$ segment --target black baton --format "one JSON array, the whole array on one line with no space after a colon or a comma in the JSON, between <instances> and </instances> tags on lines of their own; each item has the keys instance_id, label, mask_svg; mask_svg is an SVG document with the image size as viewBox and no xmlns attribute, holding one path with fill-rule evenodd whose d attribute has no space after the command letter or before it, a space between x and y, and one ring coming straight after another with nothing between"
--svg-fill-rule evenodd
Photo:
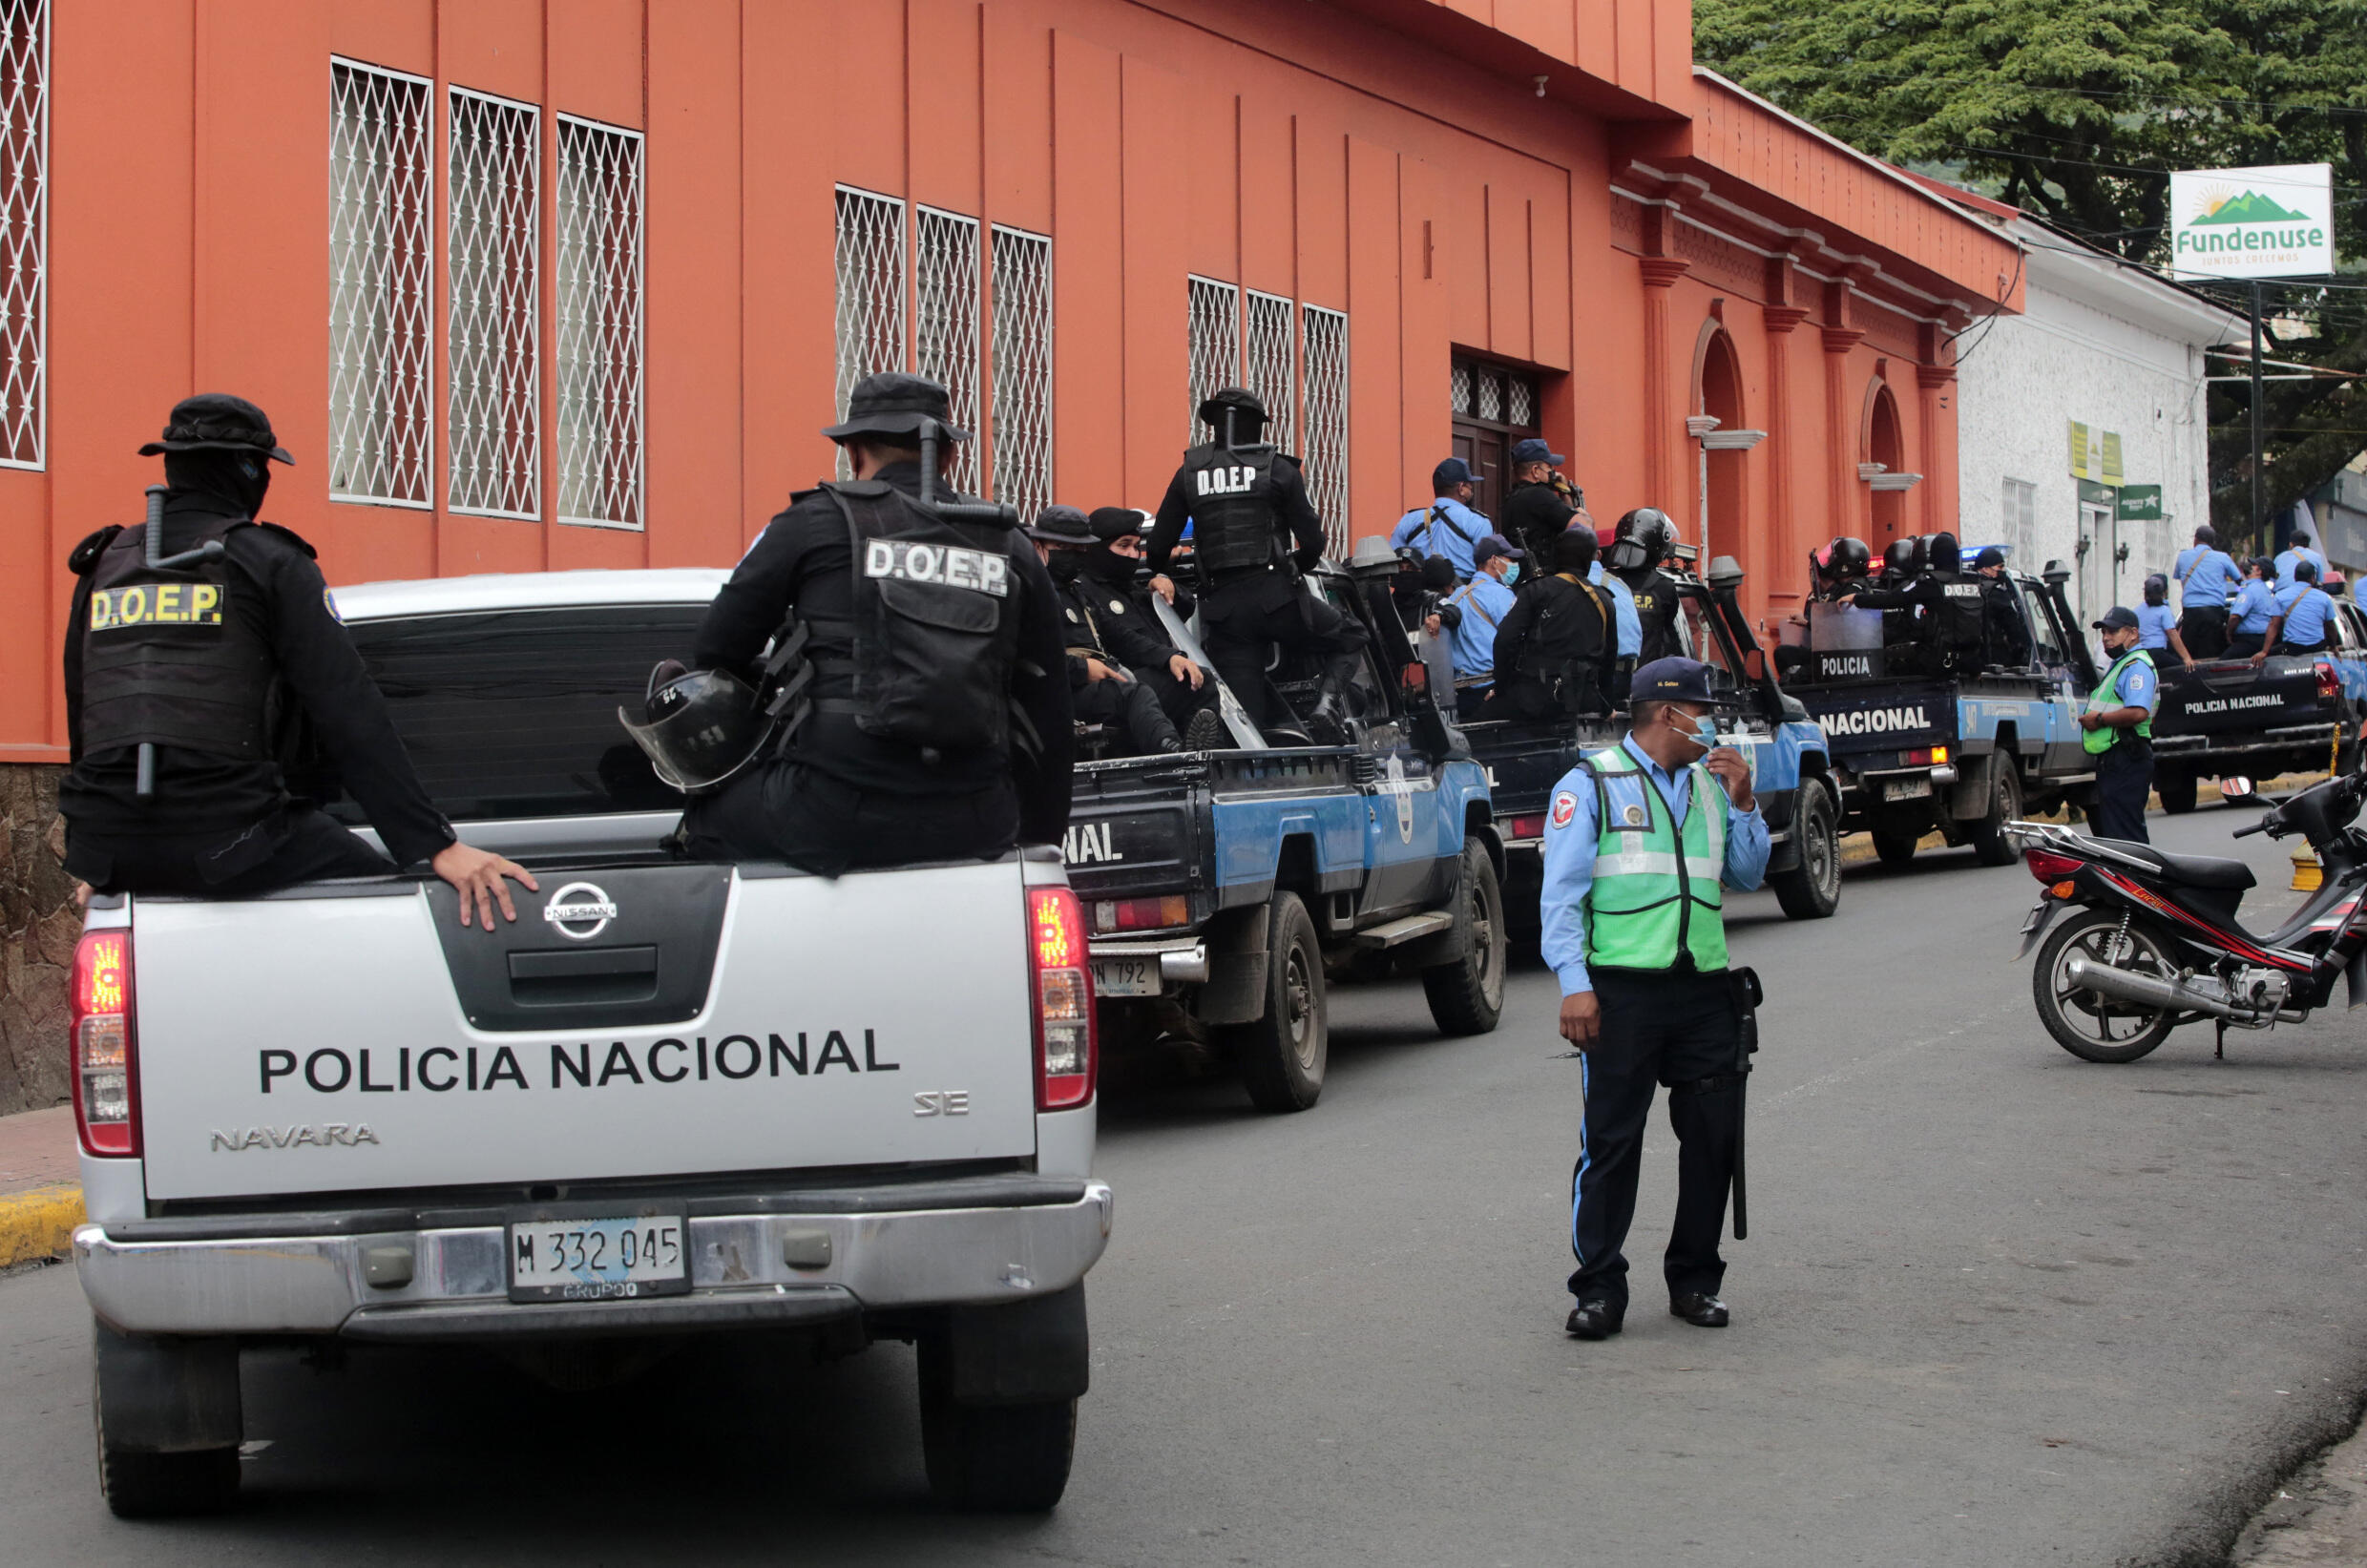
<instances>
[{"instance_id":1,"label":"black baton","mask_svg":"<svg viewBox=\"0 0 2367 1568\"><path fill-rule=\"evenodd\" d=\"M1750 1058L1758 1047L1755 1010L1764 997L1763 989L1754 970L1747 967L1730 972L1737 1017L1735 1065L1737 1102L1731 1185L1734 1240L1746 1240L1749 1232L1745 1138L1747 1110L1748 1077L1751 1070Z\"/></svg>"}]
</instances>

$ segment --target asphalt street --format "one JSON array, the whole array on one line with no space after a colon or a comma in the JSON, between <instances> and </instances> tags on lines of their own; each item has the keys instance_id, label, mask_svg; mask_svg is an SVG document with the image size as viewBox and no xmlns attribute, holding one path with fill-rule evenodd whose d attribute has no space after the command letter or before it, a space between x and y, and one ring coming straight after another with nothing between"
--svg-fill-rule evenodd
<instances>
[{"instance_id":1,"label":"asphalt street","mask_svg":"<svg viewBox=\"0 0 2367 1568\"><path fill-rule=\"evenodd\" d=\"M97 1499L90 1452L88 1319L68 1268L0 1279L0 1558L12 1563L1079 1562L1100 1564L2141 1564L2210 1561L2297 1453L2346 1430L2367 1383L2367 1255L2357 1223L2367 1181L2367 1031L2338 1012L2270 1036L2237 1035L2223 1064L2199 1028L2126 1068L2079 1063L2044 1037L2013 946L2036 886L2021 868L1981 869L1960 852L1852 872L1835 919L1788 924L1764 893L1737 901L1736 948L1770 988L1750 1115L1753 1237L1729 1248L1732 1328L1703 1331L1659 1313L1655 1285L1673 1193L1673 1143L1656 1116L1635 1237L1638 1296L1623 1337L1581 1345L1561 1334L1579 1071L1553 1032L1557 989L1540 968L1519 972L1498 1034L1441 1041L1411 983L1334 992L1331 1075L1321 1105L1291 1119L1258 1116L1228 1083L1137 1071L1105 1097L1101 1170L1118 1188L1118 1231L1090 1286L1096 1366L1068 1500L1048 1519L967 1518L926 1499L909 1350L892 1345L827 1367L748 1347L682 1355L624 1390L560 1395L475 1358L359 1353L327 1369L278 1351L250 1357L245 1505L229 1519L138 1527L112 1521ZM2168 847L2248 855L2263 871L2252 925L2292 901L2277 847L2225 836L2252 813L2210 808L2152 826Z\"/></svg>"}]
</instances>

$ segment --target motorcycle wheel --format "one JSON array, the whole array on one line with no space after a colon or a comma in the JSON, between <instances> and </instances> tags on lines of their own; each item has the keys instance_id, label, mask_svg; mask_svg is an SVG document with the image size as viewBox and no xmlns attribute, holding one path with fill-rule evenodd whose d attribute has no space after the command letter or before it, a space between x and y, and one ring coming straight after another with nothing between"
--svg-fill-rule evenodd
<instances>
[{"instance_id":1,"label":"motorcycle wheel","mask_svg":"<svg viewBox=\"0 0 2367 1568\"><path fill-rule=\"evenodd\" d=\"M2134 921L2123 937L2119 913L2090 909L2058 926L2041 945L2033 972L2034 999L2040 1018L2059 1045L2083 1060L2107 1064L2130 1063L2151 1053L2170 1034L2174 1014L2111 999L2070 984L2063 973L2072 956L2169 978L2178 972L2159 936Z\"/></svg>"}]
</instances>

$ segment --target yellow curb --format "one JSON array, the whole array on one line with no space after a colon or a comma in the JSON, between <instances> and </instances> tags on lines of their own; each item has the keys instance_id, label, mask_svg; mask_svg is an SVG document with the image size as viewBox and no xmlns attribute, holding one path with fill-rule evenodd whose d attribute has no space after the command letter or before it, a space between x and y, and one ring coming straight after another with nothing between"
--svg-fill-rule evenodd
<instances>
[{"instance_id":1,"label":"yellow curb","mask_svg":"<svg viewBox=\"0 0 2367 1568\"><path fill-rule=\"evenodd\" d=\"M61 1254L69 1250L72 1229L84 1221L85 1213L81 1190L76 1185L59 1185L0 1195L0 1267Z\"/></svg>"}]
</instances>

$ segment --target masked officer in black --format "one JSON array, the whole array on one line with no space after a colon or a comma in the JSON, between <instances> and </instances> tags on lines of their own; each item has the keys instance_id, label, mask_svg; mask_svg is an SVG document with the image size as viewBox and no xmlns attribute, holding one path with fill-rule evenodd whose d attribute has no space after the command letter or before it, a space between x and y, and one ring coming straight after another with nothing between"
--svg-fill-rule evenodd
<instances>
[{"instance_id":1,"label":"masked officer in black","mask_svg":"<svg viewBox=\"0 0 2367 1568\"><path fill-rule=\"evenodd\" d=\"M1057 591L1063 621L1072 708L1077 722L1113 726L1126 736L1130 748L1124 755L1172 754L1183 749L1180 734L1150 688L1132 674L1135 666L1156 660L1163 644L1153 642L1140 623L1125 615L1122 596L1104 585L1084 580L1088 558L1097 544L1085 513L1072 506L1048 506L1025 531L1044 563Z\"/></svg>"},{"instance_id":2,"label":"masked officer in black","mask_svg":"<svg viewBox=\"0 0 2367 1568\"><path fill-rule=\"evenodd\" d=\"M2005 554L1998 546L1985 547L1975 559L1975 575L1984 580L1986 628L1985 661L2010 668L2023 668L2030 663L2032 652L2029 633L2012 587L2005 577Z\"/></svg>"},{"instance_id":3,"label":"masked officer in black","mask_svg":"<svg viewBox=\"0 0 2367 1568\"><path fill-rule=\"evenodd\" d=\"M1960 571L1958 542L1951 533L1932 534L1928 548L1929 569L1904 588L1860 592L1848 600L1858 607L1896 611L1920 608L1917 660L1924 674L1936 677L1976 673L1983 666L1988 640L1990 584L1979 576Z\"/></svg>"},{"instance_id":4,"label":"masked officer in black","mask_svg":"<svg viewBox=\"0 0 2367 1568\"><path fill-rule=\"evenodd\" d=\"M1608 693L1617 656L1612 606L1605 593L1587 581L1598 548L1592 529L1569 529L1556 539L1552 573L1523 585L1497 633L1494 648L1495 689L1481 717L1547 721L1609 712Z\"/></svg>"},{"instance_id":5,"label":"masked officer in black","mask_svg":"<svg viewBox=\"0 0 2367 1568\"><path fill-rule=\"evenodd\" d=\"M79 543L68 561L77 578L63 653L72 765L59 788L70 875L97 891L226 897L251 895L301 881L386 874L422 860L458 890L461 916L493 930L492 909L514 920L505 876L535 889L534 878L507 860L462 844L417 777L388 709L338 618L311 547L289 530L255 520L269 486L269 462L293 463L257 406L227 394L202 394L177 404L160 440L141 447L141 455L163 454L167 486L151 495L158 540L152 557L148 525L104 528ZM382 855L318 807L342 786L364 809L388 851Z\"/></svg>"},{"instance_id":6,"label":"masked officer in black","mask_svg":"<svg viewBox=\"0 0 2367 1568\"><path fill-rule=\"evenodd\" d=\"M1660 509L1645 507L1632 510L1619 518L1609 557L1609 569L1631 592L1642 625L1643 637L1638 665L1683 655L1677 625L1679 597L1674 580L1659 570L1661 563L1672 557L1676 539L1675 526Z\"/></svg>"},{"instance_id":7,"label":"masked officer in black","mask_svg":"<svg viewBox=\"0 0 2367 1568\"><path fill-rule=\"evenodd\" d=\"M1871 575L1871 554L1866 542L1853 536L1840 536L1830 542L1816 567L1818 599L1837 601L1875 587Z\"/></svg>"},{"instance_id":8,"label":"masked officer in black","mask_svg":"<svg viewBox=\"0 0 2367 1568\"><path fill-rule=\"evenodd\" d=\"M1074 748L1064 624L1052 580L1027 539L1008 522L942 488L921 502L923 442L933 443L940 472L968 432L951 426L946 389L918 376L890 372L866 377L852 391L847 420L821 432L847 449L855 479L799 492L766 527L719 594L695 638L692 662L700 672L725 671L792 698L762 752L685 812L687 848L701 858L772 858L830 877L849 868L999 855L1016 844L1058 845L1067 826Z\"/></svg>"},{"instance_id":9,"label":"masked officer in black","mask_svg":"<svg viewBox=\"0 0 2367 1568\"><path fill-rule=\"evenodd\" d=\"M1566 460L1562 454L1553 453L1547 441L1532 437L1517 442L1508 456L1515 483L1501 509L1500 531L1522 548L1533 561L1544 563L1555 560L1555 542L1581 512L1563 488L1555 484L1560 466Z\"/></svg>"},{"instance_id":10,"label":"masked officer in black","mask_svg":"<svg viewBox=\"0 0 2367 1568\"><path fill-rule=\"evenodd\" d=\"M1180 619L1189 619L1197 601L1163 574L1142 580L1148 553L1142 533L1143 514L1124 507L1096 508L1087 520L1093 543L1085 552L1078 589L1108 630L1111 649L1125 659L1135 678L1149 689L1170 721L1180 728L1190 723L1196 713L1213 707L1218 694L1204 669L1176 648L1154 607L1154 599L1164 599Z\"/></svg>"},{"instance_id":11,"label":"masked officer in black","mask_svg":"<svg viewBox=\"0 0 2367 1568\"><path fill-rule=\"evenodd\" d=\"M1189 518L1203 588L1199 606L1208 657L1253 723L1271 722L1265 668L1274 644L1320 658L1324 667L1318 702L1305 718L1315 740L1338 742L1346 737L1346 694L1366 640L1362 625L1305 590L1299 576L1321 562L1325 539L1297 462L1260 438L1267 413L1260 399L1246 387L1224 387L1202 404L1197 414L1217 431L1218 441L1188 449L1162 502L1147 547L1153 571L1163 572Z\"/></svg>"}]
</instances>

